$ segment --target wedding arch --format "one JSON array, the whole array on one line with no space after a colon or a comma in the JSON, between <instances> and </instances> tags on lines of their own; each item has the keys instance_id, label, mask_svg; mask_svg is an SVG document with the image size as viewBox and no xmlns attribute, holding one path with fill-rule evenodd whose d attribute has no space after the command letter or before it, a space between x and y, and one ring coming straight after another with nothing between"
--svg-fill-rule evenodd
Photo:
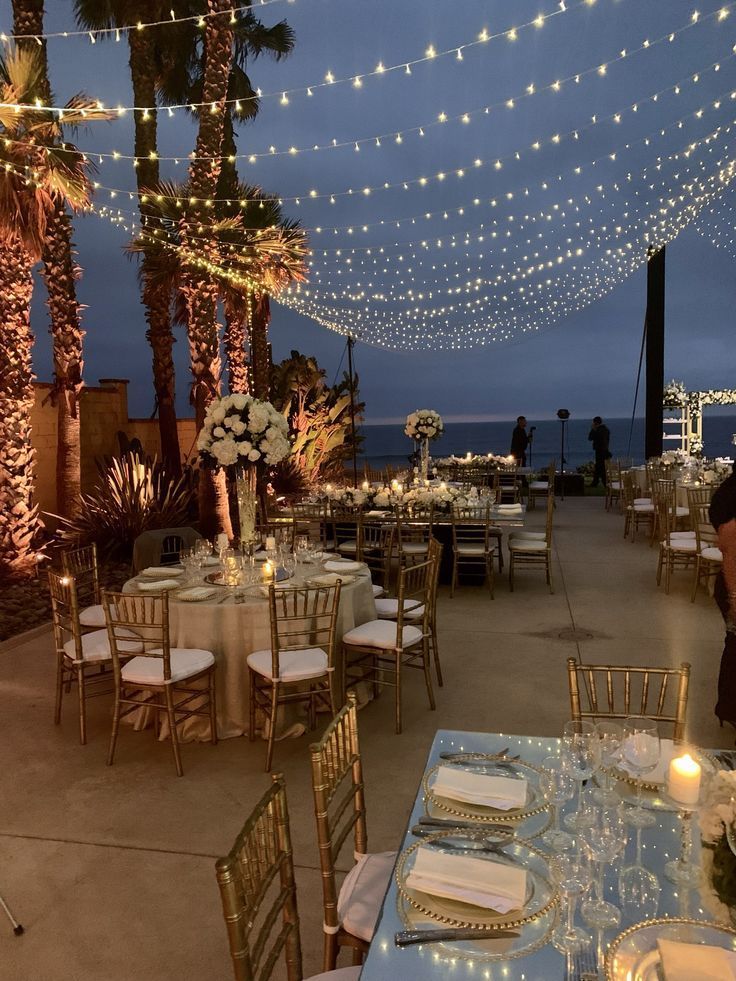
<instances>
[{"instance_id":1,"label":"wedding arch","mask_svg":"<svg viewBox=\"0 0 736 981\"><path fill-rule=\"evenodd\" d=\"M663 439L667 449L681 449L692 455L702 454L703 446L702 426L703 408L709 405L736 405L736 389L693 391L688 393L683 382L673 380L665 386L663 401ZM667 413L673 409L677 410L677 414Z\"/></svg>"}]
</instances>

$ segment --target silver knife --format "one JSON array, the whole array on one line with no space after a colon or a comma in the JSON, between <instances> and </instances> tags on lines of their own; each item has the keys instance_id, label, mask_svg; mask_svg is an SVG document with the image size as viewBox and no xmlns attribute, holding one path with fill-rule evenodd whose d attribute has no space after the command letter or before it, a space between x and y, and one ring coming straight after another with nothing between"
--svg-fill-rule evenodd
<instances>
[{"instance_id":1,"label":"silver knife","mask_svg":"<svg viewBox=\"0 0 736 981\"><path fill-rule=\"evenodd\" d=\"M513 829L509 824L461 821L450 819L433 818L426 815L419 816L417 824L425 826L451 830L454 829L461 829L486 832L489 833L501 831L507 834L513 834Z\"/></svg>"},{"instance_id":2,"label":"silver knife","mask_svg":"<svg viewBox=\"0 0 736 981\"><path fill-rule=\"evenodd\" d=\"M477 940L518 938L519 934L517 931L497 929L485 930L477 928L446 928L444 929L423 929L399 931L395 934L395 945L401 947L409 945L459 940Z\"/></svg>"}]
</instances>

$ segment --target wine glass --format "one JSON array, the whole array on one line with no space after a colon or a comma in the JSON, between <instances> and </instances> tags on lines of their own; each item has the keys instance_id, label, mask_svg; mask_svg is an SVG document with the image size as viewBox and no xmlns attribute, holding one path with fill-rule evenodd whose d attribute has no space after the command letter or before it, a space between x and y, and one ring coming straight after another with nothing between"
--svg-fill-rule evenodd
<instances>
[{"instance_id":1,"label":"wine glass","mask_svg":"<svg viewBox=\"0 0 736 981\"><path fill-rule=\"evenodd\" d=\"M587 815L582 806L582 792L584 783L592 777L596 767L595 754L596 744L594 723L587 720L573 720L566 723L563 732L562 753L569 771L578 784L578 793L577 806L574 813L565 816L565 825L573 830L579 830L588 823Z\"/></svg>"},{"instance_id":2,"label":"wine glass","mask_svg":"<svg viewBox=\"0 0 736 981\"><path fill-rule=\"evenodd\" d=\"M641 860L641 840L642 828L636 828L636 860L634 864L621 869L618 880L618 890L621 907L627 918L633 923L656 917L658 911L661 887L657 876L644 867Z\"/></svg>"},{"instance_id":3,"label":"wine glass","mask_svg":"<svg viewBox=\"0 0 736 981\"><path fill-rule=\"evenodd\" d=\"M294 575L296 567L297 559L296 555L290 550L284 549L282 556L281 564L283 568L287 573L290 579Z\"/></svg>"},{"instance_id":4,"label":"wine glass","mask_svg":"<svg viewBox=\"0 0 736 981\"><path fill-rule=\"evenodd\" d=\"M594 812L594 822L582 832L584 843L591 860L596 866L596 875L593 881L593 893L582 904L581 911L586 923L598 928L615 927L620 923L621 913L617 907L604 899L604 873L606 864L613 862L624 849L626 841L625 821L619 808L598 807Z\"/></svg>"},{"instance_id":5,"label":"wine glass","mask_svg":"<svg viewBox=\"0 0 736 981\"><path fill-rule=\"evenodd\" d=\"M652 827L656 822L654 815L642 807L642 789L641 782L644 774L652 772L656 767L660 758L660 743L657 724L652 719L639 716L630 716L624 722L621 749L621 759L637 776L636 797L636 804L626 815L626 821L635 827Z\"/></svg>"},{"instance_id":6,"label":"wine glass","mask_svg":"<svg viewBox=\"0 0 736 981\"><path fill-rule=\"evenodd\" d=\"M572 851L555 855L550 864L550 871L562 897L566 899L566 923L560 925L550 938L555 947L565 953L575 953L593 942L590 935L584 930L573 923L578 899L589 885L589 868L584 852Z\"/></svg>"},{"instance_id":7,"label":"wine glass","mask_svg":"<svg viewBox=\"0 0 736 981\"><path fill-rule=\"evenodd\" d=\"M192 571L192 563L193 549L190 547L182 547L179 552L179 561L184 571L184 579L187 580L190 578Z\"/></svg>"},{"instance_id":8,"label":"wine glass","mask_svg":"<svg viewBox=\"0 0 736 981\"><path fill-rule=\"evenodd\" d=\"M599 767L596 773L596 780L600 786L595 789L593 796L598 804L615 807L619 802L619 798L612 786L612 780L609 771L620 759L623 730L622 725L605 719L595 724L595 732L598 739L597 754L599 762Z\"/></svg>"},{"instance_id":9,"label":"wine glass","mask_svg":"<svg viewBox=\"0 0 736 981\"><path fill-rule=\"evenodd\" d=\"M543 761L540 776L540 788L545 799L549 804L552 811L552 826L542 837L542 841L552 852L561 852L569 849L575 844L572 836L560 828L559 817L560 806L573 798L575 793L575 779L566 767L564 758L557 756L548 756Z\"/></svg>"}]
</instances>

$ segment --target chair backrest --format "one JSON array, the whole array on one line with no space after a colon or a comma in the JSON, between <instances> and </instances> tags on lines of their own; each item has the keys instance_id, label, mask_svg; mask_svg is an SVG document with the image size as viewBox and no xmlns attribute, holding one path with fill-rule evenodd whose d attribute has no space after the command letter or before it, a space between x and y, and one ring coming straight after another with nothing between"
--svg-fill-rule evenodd
<instances>
[{"instance_id":1,"label":"chair backrest","mask_svg":"<svg viewBox=\"0 0 736 981\"><path fill-rule=\"evenodd\" d=\"M712 488L708 487L700 487L696 488L687 488L688 502L691 528L695 530L698 552L707 547L718 547L718 535L711 523L709 513Z\"/></svg>"},{"instance_id":2,"label":"chair backrest","mask_svg":"<svg viewBox=\"0 0 736 981\"><path fill-rule=\"evenodd\" d=\"M272 678L279 678L279 652L315 647L323 649L328 657L328 671L334 668L334 650L337 614L341 585L340 581L334 585L277 589L271 584L268 590L272 660Z\"/></svg>"},{"instance_id":3,"label":"chair backrest","mask_svg":"<svg viewBox=\"0 0 736 981\"><path fill-rule=\"evenodd\" d=\"M433 626L436 622L437 597L441 568L441 564L444 545L435 538L431 538L429 544L428 558L432 566L429 576L430 580L429 587L429 604L427 622Z\"/></svg>"},{"instance_id":4,"label":"chair backrest","mask_svg":"<svg viewBox=\"0 0 736 981\"><path fill-rule=\"evenodd\" d=\"M99 604L100 600L97 554L95 543L85 547L61 552L62 569L67 576L73 576L75 580L78 602L83 606Z\"/></svg>"},{"instance_id":5,"label":"chair backrest","mask_svg":"<svg viewBox=\"0 0 736 981\"><path fill-rule=\"evenodd\" d=\"M621 478L621 495L624 508L633 507L635 496L635 488L633 475L629 470L622 471Z\"/></svg>"},{"instance_id":6,"label":"chair backrest","mask_svg":"<svg viewBox=\"0 0 736 981\"><path fill-rule=\"evenodd\" d=\"M398 605L396 644L397 649L403 646L403 628L408 625L418 627L425 634L427 633L432 595L432 576L435 570L436 561L429 557L427 561L401 568L399 572L398 589L397 593ZM406 616L412 611L423 607L422 619Z\"/></svg>"},{"instance_id":7,"label":"chair backrest","mask_svg":"<svg viewBox=\"0 0 736 981\"><path fill-rule=\"evenodd\" d=\"M330 524L334 539L334 547L338 549L339 545L349 541L357 543L357 552L360 551L362 540L363 512L361 508L342 505L330 502Z\"/></svg>"},{"instance_id":8,"label":"chair backrest","mask_svg":"<svg viewBox=\"0 0 736 981\"><path fill-rule=\"evenodd\" d=\"M131 632L141 644L143 649L136 651L137 656L155 658L163 661L163 679L167 681L171 679L169 617L169 598L166 592L145 594L125 593L102 590L102 597L116 682L119 683L121 666L130 656Z\"/></svg>"},{"instance_id":9,"label":"chair backrest","mask_svg":"<svg viewBox=\"0 0 736 981\"><path fill-rule=\"evenodd\" d=\"M273 775L273 785L263 796L246 822L228 855L218 860L215 866L229 942L235 981L266 981L273 976L283 952L288 981L302 981L302 961L296 891L285 784L282 775Z\"/></svg>"},{"instance_id":10,"label":"chair backrest","mask_svg":"<svg viewBox=\"0 0 736 981\"><path fill-rule=\"evenodd\" d=\"M690 663L682 662L679 668L581 664L571 656L567 662L572 719L623 719L631 715L642 715L673 726L673 739L680 740L684 739L690 670ZM585 692L585 708L581 701Z\"/></svg>"},{"instance_id":11,"label":"chair backrest","mask_svg":"<svg viewBox=\"0 0 736 981\"><path fill-rule=\"evenodd\" d=\"M490 504L480 502L476 504L460 505L454 504L451 514L453 547L457 550L458 545L478 545L483 547L486 552L490 547Z\"/></svg>"},{"instance_id":12,"label":"chair backrest","mask_svg":"<svg viewBox=\"0 0 736 981\"><path fill-rule=\"evenodd\" d=\"M663 541L669 542L670 533L676 529L676 484L674 480L667 478L659 478L652 481L653 493L653 498L657 511L660 535Z\"/></svg>"},{"instance_id":13,"label":"chair backrest","mask_svg":"<svg viewBox=\"0 0 736 981\"><path fill-rule=\"evenodd\" d=\"M342 848L352 838L353 852L356 857L367 853L367 831L363 776L358 736L356 699L354 692L349 692L347 703L328 726L320 742L310 746L315 814L322 880L325 932L336 932L339 926L337 910L338 890L336 880L336 868Z\"/></svg>"},{"instance_id":14,"label":"chair backrest","mask_svg":"<svg viewBox=\"0 0 736 981\"><path fill-rule=\"evenodd\" d=\"M165 564L173 564L178 562L180 548L191 546L202 537L196 530L190 527L177 528L155 529L144 532L135 539L133 550L133 567L135 574L149 566Z\"/></svg>"},{"instance_id":15,"label":"chair backrest","mask_svg":"<svg viewBox=\"0 0 736 981\"><path fill-rule=\"evenodd\" d=\"M388 582L390 571L390 565L396 531L396 526L394 521L383 520L378 522L363 522L362 529L361 548L357 559L365 563L371 574L371 578L375 574L381 585L385 588Z\"/></svg>"},{"instance_id":16,"label":"chair backrest","mask_svg":"<svg viewBox=\"0 0 736 981\"><path fill-rule=\"evenodd\" d=\"M60 574L52 570L48 570L48 578L52 609L52 617L55 645L57 652L61 653L69 639L73 638L75 647L75 660L82 661L82 631L79 620L79 605L75 576L68 574Z\"/></svg>"}]
</instances>

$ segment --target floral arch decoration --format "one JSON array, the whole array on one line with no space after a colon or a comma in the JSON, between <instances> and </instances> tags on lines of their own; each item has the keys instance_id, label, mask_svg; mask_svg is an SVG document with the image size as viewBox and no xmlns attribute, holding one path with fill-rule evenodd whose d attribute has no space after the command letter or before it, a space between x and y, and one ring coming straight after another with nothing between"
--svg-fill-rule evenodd
<instances>
[{"instance_id":1,"label":"floral arch decoration","mask_svg":"<svg viewBox=\"0 0 736 981\"><path fill-rule=\"evenodd\" d=\"M702 425L703 407L709 405L731 405L736 404L736 389L693 391L688 393L683 382L672 380L664 388L663 404L665 408L677 408L684 412L686 426L683 450L694 455L702 453L703 448Z\"/></svg>"}]
</instances>

